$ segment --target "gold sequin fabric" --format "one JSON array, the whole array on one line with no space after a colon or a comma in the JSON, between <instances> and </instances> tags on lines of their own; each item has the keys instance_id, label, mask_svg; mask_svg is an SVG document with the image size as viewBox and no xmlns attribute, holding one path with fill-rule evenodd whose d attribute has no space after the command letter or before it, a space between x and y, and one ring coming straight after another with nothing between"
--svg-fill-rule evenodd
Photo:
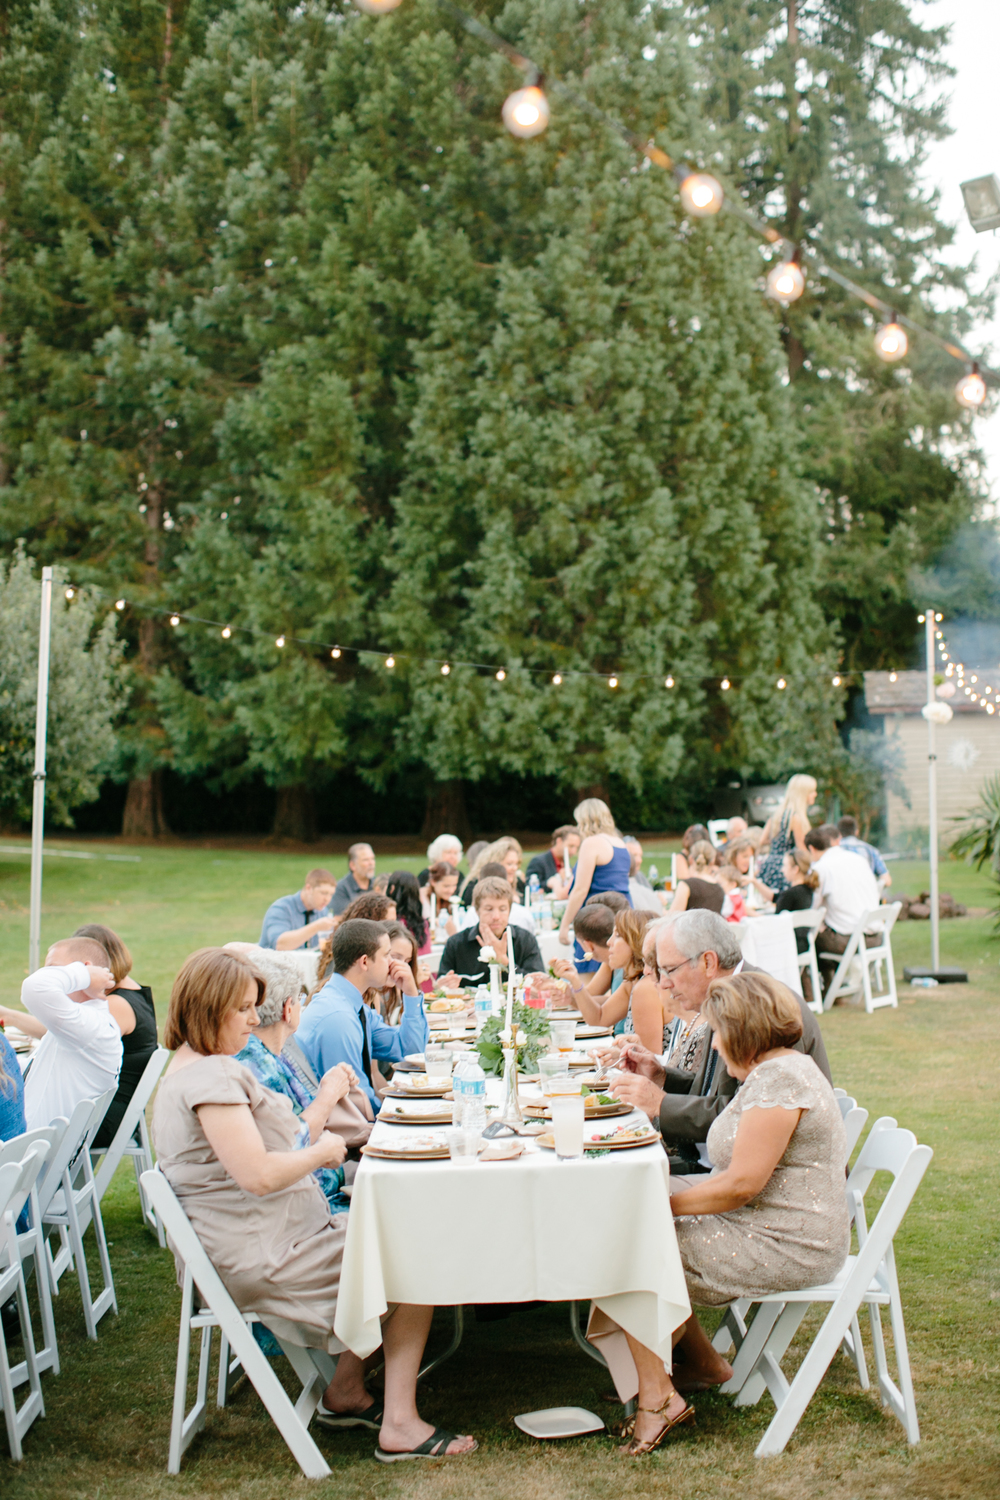
<instances>
[{"instance_id":1,"label":"gold sequin fabric","mask_svg":"<svg viewBox=\"0 0 1000 1500\"><path fill-rule=\"evenodd\" d=\"M785 1153L762 1192L743 1207L720 1214L677 1218L677 1238L692 1303L707 1306L723 1305L735 1299L806 1287L830 1279L840 1271L849 1250L850 1226L845 1197L846 1136L838 1102L828 1081L809 1056L795 1052L759 1063L712 1126L706 1143L714 1171L724 1171L730 1164L742 1116L752 1108L780 1108L803 1110Z\"/></svg>"}]
</instances>

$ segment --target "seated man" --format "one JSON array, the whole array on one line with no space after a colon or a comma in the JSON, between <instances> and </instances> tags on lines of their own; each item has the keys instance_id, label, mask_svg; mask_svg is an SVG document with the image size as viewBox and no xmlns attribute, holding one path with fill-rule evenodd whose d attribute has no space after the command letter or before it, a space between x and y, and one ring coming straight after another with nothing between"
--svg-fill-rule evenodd
<instances>
[{"instance_id":1,"label":"seated man","mask_svg":"<svg viewBox=\"0 0 1000 1500\"><path fill-rule=\"evenodd\" d=\"M376 861L374 853L370 845L359 843L351 846L348 851L348 873L338 882L332 904L333 915L341 915L356 897L370 890L375 877Z\"/></svg>"},{"instance_id":2,"label":"seated man","mask_svg":"<svg viewBox=\"0 0 1000 1500\"><path fill-rule=\"evenodd\" d=\"M833 825L824 824L805 835L805 848L819 882L812 904L826 908L824 924L816 935L817 951L842 955L847 948L851 935L865 915L881 905L881 897L872 867L865 858L843 846L839 830ZM865 939L869 947L880 942L880 933ZM836 968L830 967L830 980Z\"/></svg>"},{"instance_id":3,"label":"seated man","mask_svg":"<svg viewBox=\"0 0 1000 1500\"><path fill-rule=\"evenodd\" d=\"M633 908L652 911L658 916L663 915L664 909L663 899L653 890L651 883L642 870L644 855L643 847L638 839L633 836L625 836L624 842L630 856L629 892Z\"/></svg>"},{"instance_id":4,"label":"seated man","mask_svg":"<svg viewBox=\"0 0 1000 1500\"><path fill-rule=\"evenodd\" d=\"M533 933L511 921L513 890L506 880L488 876L478 880L473 895L473 905L477 921L448 938L440 959L439 972L446 987L466 983L489 984L489 962L498 962L504 974L508 969L512 950L515 971L523 974L545 972L546 966ZM489 960L481 959L480 952L487 947L494 956Z\"/></svg>"},{"instance_id":5,"label":"seated man","mask_svg":"<svg viewBox=\"0 0 1000 1500\"><path fill-rule=\"evenodd\" d=\"M361 918L344 921L332 937L333 973L307 1006L297 1032L297 1040L317 1078L321 1079L337 1063L348 1063L377 1115L382 1101L373 1081L372 1059L398 1061L409 1053L422 1053L430 1034L423 1006L423 996L416 989L409 966L391 956L389 936L381 924ZM403 1014L399 1027L387 1025L363 999L367 989L381 990L392 984L403 992Z\"/></svg>"},{"instance_id":6,"label":"seated man","mask_svg":"<svg viewBox=\"0 0 1000 1500\"><path fill-rule=\"evenodd\" d=\"M30 1015L17 1018L22 1030L42 1037L25 1079L24 1094L25 1117L27 1131L47 1126L58 1116L69 1117L80 1100L98 1097L117 1085L123 1052L121 1031L111 1015L106 996L116 983L104 948L93 939L73 938L55 943L47 954L45 966L23 981L20 999Z\"/></svg>"},{"instance_id":7,"label":"seated man","mask_svg":"<svg viewBox=\"0 0 1000 1500\"><path fill-rule=\"evenodd\" d=\"M659 1124L665 1147L685 1171L705 1171L697 1147L706 1141L709 1128L737 1092L738 1080L730 1075L714 1049L707 1049L695 1074L664 1067L661 1060L632 1040L610 1059L630 1076L619 1078L611 1093L647 1113L652 1121ZM734 929L717 914L701 909L682 913L657 931L656 954L660 987L670 999L672 1008L700 1013L712 982L739 972L764 972L743 962L739 941ZM798 996L792 997L801 1013L802 1033L794 1048L811 1056L828 1081L832 1080L823 1040L815 1016Z\"/></svg>"},{"instance_id":8,"label":"seated man","mask_svg":"<svg viewBox=\"0 0 1000 1500\"><path fill-rule=\"evenodd\" d=\"M528 882L532 875L536 875L543 890L551 891L563 883L567 865L579 848L580 837L575 825L563 825L555 830L551 837L549 851L533 856L526 868L525 877Z\"/></svg>"},{"instance_id":9,"label":"seated man","mask_svg":"<svg viewBox=\"0 0 1000 1500\"><path fill-rule=\"evenodd\" d=\"M867 860L876 878L879 889L883 890L892 884L891 875L878 849L874 846L858 837L858 824L856 818L846 815L838 820L837 828L841 836L840 846L858 854Z\"/></svg>"},{"instance_id":10,"label":"seated man","mask_svg":"<svg viewBox=\"0 0 1000 1500\"><path fill-rule=\"evenodd\" d=\"M278 899L268 908L263 921L259 946L282 951L318 947L321 935L336 926L330 911L330 904L338 885L331 872L323 868L315 868L308 873L302 890Z\"/></svg>"}]
</instances>

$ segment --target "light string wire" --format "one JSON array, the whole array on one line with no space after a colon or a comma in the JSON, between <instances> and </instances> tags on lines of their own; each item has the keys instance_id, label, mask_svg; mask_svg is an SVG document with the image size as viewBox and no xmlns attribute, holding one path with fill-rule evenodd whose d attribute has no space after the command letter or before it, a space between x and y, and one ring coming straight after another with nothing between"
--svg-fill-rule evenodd
<instances>
[{"instance_id":1,"label":"light string wire","mask_svg":"<svg viewBox=\"0 0 1000 1500\"><path fill-rule=\"evenodd\" d=\"M906 314L899 313L890 298L870 292L832 265L830 256L815 236L810 235L797 247L780 231L745 205L733 191L724 191L721 211L739 219L772 246L787 245L792 254L798 248L808 257L817 274L830 280L877 312L927 338L960 363L972 366L988 385L1000 386L1000 374L987 369L957 340L947 338ZM679 182L694 172L686 163L676 161L652 142L644 139L610 114L568 85L556 75L545 70L477 18L469 14L451 0L435 0L438 7L453 17L466 31L482 40L524 72L529 83L541 83L614 131L653 164L672 173Z\"/></svg>"},{"instance_id":2,"label":"light string wire","mask_svg":"<svg viewBox=\"0 0 1000 1500\"><path fill-rule=\"evenodd\" d=\"M939 663L935 661L934 676L944 675L944 683L950 683L953 689L951 693L941 693L939 688L945 684L937 685L935 696L948 703L960 689L977 711L983 710L989 716L994 716L1000 708L1000 688L995 683L981 681L981 671L966 670L964 663L956 662L949 651L947 638L941 629L935 629L937 653L940 657L943 670L939 670ZM920 623L924 622L926 616L922 615L917 618ZM936 622L941 622L941 615L935 615Z\"/></svg>"}]
</instances>

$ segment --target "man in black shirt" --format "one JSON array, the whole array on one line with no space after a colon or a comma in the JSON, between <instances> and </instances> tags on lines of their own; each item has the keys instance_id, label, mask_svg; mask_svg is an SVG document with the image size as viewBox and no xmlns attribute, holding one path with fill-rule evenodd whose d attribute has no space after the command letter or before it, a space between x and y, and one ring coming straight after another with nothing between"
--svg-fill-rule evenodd
<instances>
[{"instance_id":1,"label":"man in black shirt","mask_svg":"<svg viewBox=\"0 0 1000 1500\"><path fill-rule=\"evenodd\" d=\"M580 835L575 825L565 825L556 829L552 836L549 852L533 856L526 869L526 880L530 882L532 874L537 875L540 887L552 891L554 884L564 881L569 865L580 848Z\"/></svg>"},{"instance_id":2,"label":"man in black shirt","mask_svg":"<svg viewBox=\"0 0 1000 1500\"><path fill-rule=\"evenodd\" d=\"M509 923L513 895L510 885L504 880L491 876L479 880L475 888L473 903L479 922L447 938L439 966L440 981L447 987L469 981L479 984L489 983L489 962L498 962L505 973L508 968L512 950L515 971L524 974L545 972L545 966L535 936L525 928ZM489 948L492 958L485 960L480 957L480 951Z\"/></svg>"}]
</instances>

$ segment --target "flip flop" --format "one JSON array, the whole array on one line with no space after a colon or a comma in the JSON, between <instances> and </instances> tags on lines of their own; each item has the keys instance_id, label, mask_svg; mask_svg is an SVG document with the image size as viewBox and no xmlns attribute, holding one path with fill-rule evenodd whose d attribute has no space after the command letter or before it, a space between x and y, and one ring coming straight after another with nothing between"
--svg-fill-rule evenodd
<instances>
[{"instance_id":1,"label":"flip flop","mask_svg":"<svg viewBox=\"0 0 1000 1500\"><path fill-rule=\"evenodd\" d=\"M473 1448L462 1454L449 1454L445 1451L450 1443L457 1435L436 1427L434 1432L421 1444L411 1451L391 1452L383 1449L380 1443L375 1452L375 1458L385 1464L419 1458L438 1459L455 1459L463 1457L475 1450L478 1444L474 1444Z\"/></svg>"},{"instance_id":2,"label":"flip flop","mask_svg":"<svg viewBox=\"0 0 1000 1500\"><path fill-rule=\"evenodd\" d=\"M383 1405L376 1400L368 1407L360 1411L331 1412L321 1402L315 1413L315 1420L322 1425L336 1429L366 1428L376 1431L380 1429L383 1418Z\"/></svg>"}]
</instances>

